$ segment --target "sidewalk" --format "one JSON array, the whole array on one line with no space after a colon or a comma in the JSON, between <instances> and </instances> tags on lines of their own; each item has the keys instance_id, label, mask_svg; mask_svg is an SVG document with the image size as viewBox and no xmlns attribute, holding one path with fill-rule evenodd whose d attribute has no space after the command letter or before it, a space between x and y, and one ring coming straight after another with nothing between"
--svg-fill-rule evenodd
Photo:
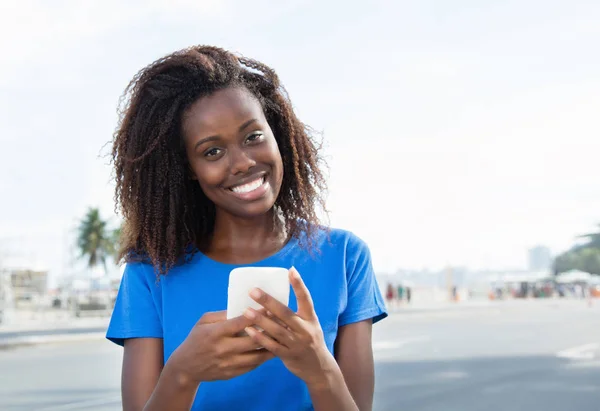
<instances>
[{"instance_id":1,"label":"sidewalk","mask_svg":"<svg viewBox=\"0 0 600 411\"><path fill-rule=\"evenodd\" d=\"M530 298L526 299L513 299L499 300L477 299L452 302L450 301L421 301L407 304L387 306L390 314L398 315L416 313L420 313L440 311L447 311L483 309L518 309L525 306L550 307L559 307L567 305L573 305L582 307L595 306L600 306L600 299L591 302L588 300L563 298L553 298L537 299Z\"/></svg>"},{"instance_id":2,"label":"sidewalk","mask_svg":"<svg viewBox=\"0 0 600 411\"><path fill-rule=\"evenodd\" d=\"M481 308L485 308L501 306L503 302L492 301L488 300L469 300L465 301L456 301L458 302L444 301L412 302L409 304L405 303L398 305L387 306L390 314L414 313L427 312L453 310L472 309Z\"/></svg>"},{"instance_id":3,"label":"sidewalk","mask_svg":"<svg viewBox=\"0 0 600 411\"><path fill-rule=\"evenodd\" d=\"M0 324L0 350L19 346L36 344L86 340L103 338L109 321L109 316L94 316L90 314L86 317L77 318L70 312L63 310L48 310L44 311L22 310L16 310L11 313L10 320L4 324Z\"/></svg>"}]
</instances>

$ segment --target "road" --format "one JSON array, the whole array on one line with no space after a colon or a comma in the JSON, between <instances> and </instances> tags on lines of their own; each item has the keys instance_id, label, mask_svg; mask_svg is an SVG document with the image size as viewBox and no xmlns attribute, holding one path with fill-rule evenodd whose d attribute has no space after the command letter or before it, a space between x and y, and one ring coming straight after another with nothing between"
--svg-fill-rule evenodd
<instances>
[{"instance_id":1,"label":"road","mask_svg":"<svg viewBox=\"0 0 600 411\"><path fill-rule=\"evenodd\" d=\"M496 411L563 411L596 411L600 409L600 300L591 308L583 302L541 302L535 301L480 308L436 310L395 314L374 327L374 346L376 362L376 411L473 411L477 410ZM111 411L120 409L119 393L121 349L103 341L44 345L0 351L0 409L4 411L63 411L68 410Z\"/></svg>"}]
</instances>

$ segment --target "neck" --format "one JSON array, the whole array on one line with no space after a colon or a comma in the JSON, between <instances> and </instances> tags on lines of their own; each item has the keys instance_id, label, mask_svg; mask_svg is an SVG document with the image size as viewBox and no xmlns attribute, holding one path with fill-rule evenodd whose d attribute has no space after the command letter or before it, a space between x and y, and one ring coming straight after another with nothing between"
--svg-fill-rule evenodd
<instances>
[{"instance_id":1,"label":"neck","mask_svg":"<svg viewBox=\"0 0 600 411\"><path fill-rule=\"evenodd\" d=\"M263 249L269 245L277 245L284 241L285 234L282 226L272 210L264 215L250 219L245 219L217 210L215 217L215 221L212 239L209 246L210 250L227 250L235 252L254 251L257 249Z\"/></svg>"}]
</instances>

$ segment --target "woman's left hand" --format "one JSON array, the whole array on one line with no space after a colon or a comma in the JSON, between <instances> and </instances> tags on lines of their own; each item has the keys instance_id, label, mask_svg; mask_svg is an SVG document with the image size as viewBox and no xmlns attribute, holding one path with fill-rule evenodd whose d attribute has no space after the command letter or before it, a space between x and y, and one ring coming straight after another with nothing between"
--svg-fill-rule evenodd
<instances>
[{"instance_id":1,"label":"woman's left hand","mask_svg":"<svg viewBox=\"0 0 600 411\"><path fill-rule=\"evenodd\" d=\"M299 310L295 313L289 308L261 290L257 289L252 290L250 296L268 311L269 316L248 307L244 315L265 332L259 331L252 327L246 328L246 332L260 345L281 359L288 370L304 381L309 387L324 384L329 373L335 370L337 363L326 347L322 330L315 311L310 293L295 268L291 268L289 271L290 281L297 300Z\"/></svg>"}]
</instances>

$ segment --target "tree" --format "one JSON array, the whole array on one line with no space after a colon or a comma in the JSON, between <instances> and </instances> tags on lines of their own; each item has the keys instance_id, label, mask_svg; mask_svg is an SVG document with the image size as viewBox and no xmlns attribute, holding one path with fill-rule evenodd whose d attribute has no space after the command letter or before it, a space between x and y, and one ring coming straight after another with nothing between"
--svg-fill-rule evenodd
<instances>
[{"instance_id":1,"label":"tree","mask_svg":"<svg viewBox=\"0 0 600 411\"><path fill-rule=\"evenodd\" d=\"M589 241L581 247L586 248L600 249L600 231L596 233L591 233L581 236L581 238L585 238ZM600 224L599 227L600 229Z\"/></svg>"},{"instance_id":2,"label":"tree","mask_svg":"<svg viewBox=\"0 0 600 411\"><path fill-rule=\"evenodd\" d=\"M110 255L113 259L113 261L117 262L120 248L120 241L122 230L122 225L114 229L111 233L111 244Z\"/></svg>"},{"instance_id":3,"label":"tree","mask_svg":"<svg viewBox=\"0 0 600 411\"><path fill-rule=\"evenodd\" d=\"M99 265L103 267L105 274L107 274L106 265L106 258L112 256L116 253L115 230L109 230L107 221L102 219L98 208L89 208L86 214L79 224L77 242L80 253L80 258L86 258L88 267L93 268Z\"/></svg>"},{"instance_id":4,"label":"tree","mask_svg":"<svg viewBox=\"0 0 600 411\"><path fill-rule=\"evenodd\" d=\"M596 233L591 233L580 236L579 238L584 238L588 240L586 243L574 246L574 247L556 257L554 261L554 271L555 275L574 269L594 274L600 275L600 232Z\"/></svg>"},{"instance_id":5,"label":"tree","mask_svg":"<svg viewBox=\"0 0 600 411\"><path fill-rule=\"evenodd\" d=\"M582 271L587 272L593 274L600 274L600 249L590 248L586 248L579 251L578 256L578 268Z\"/></svg>"},{"instance_id":6,"label":"tree","mask_svg":"<svg viewBox=\"0 0 600 411\"><path fill-rule=\"evenodd\" d=\"M554 268L554 274L557 275L563 272L565 272L576 268L577 264L577 260L576 255L574 250L569 250L557 256L554 260L553 266Z\"/></svg>"}]
</instances>

